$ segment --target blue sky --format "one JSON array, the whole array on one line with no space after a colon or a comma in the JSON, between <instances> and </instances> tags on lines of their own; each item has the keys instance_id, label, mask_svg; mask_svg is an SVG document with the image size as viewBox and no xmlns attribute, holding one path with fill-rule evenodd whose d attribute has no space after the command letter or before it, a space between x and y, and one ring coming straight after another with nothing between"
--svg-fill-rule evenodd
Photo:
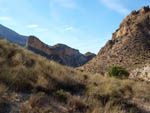
<instances>
[{"instance_id":1,"label":"blue sky","mask_svg":"<svg viewBox=\"0 0 150 113\"><path fill-rule=\"evenodd\" d=\"M30 35L34 35L44 42L49 45L53 45L59 43L63 43L71 47L78 49L83 53L90 51L96 53L100 50L111 37L112 33L118 28L121 22L131 11L135 9L139 9L145 5L150 5L150 0L0 0L0 24L4 25L12 29L21 34L29 36Z\"/></svg>"}]
</instances>

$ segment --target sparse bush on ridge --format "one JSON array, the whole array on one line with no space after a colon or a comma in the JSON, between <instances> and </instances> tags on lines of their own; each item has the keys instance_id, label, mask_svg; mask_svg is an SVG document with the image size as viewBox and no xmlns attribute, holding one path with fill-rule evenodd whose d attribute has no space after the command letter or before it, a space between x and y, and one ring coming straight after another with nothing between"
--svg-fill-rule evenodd
<instances>
[{"instance_id":1,"label":"sparse bush on ridge","mask_svg":"<svg viewBox=\"0 0 150 113\"><path fill-rule=\"evenodd\" d=\"M123 68L119 66L113 66L115 67L111 67L109 70L109 73L108 73L110 77L121 78L128 78L129 76L129 72Z\"/></svg>"}]
</instances>

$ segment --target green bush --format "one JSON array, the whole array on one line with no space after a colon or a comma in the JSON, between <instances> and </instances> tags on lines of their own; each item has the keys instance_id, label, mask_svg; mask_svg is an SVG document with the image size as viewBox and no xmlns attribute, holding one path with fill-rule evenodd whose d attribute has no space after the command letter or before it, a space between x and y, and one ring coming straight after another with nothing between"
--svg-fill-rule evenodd
<instances>
[{"instance_id":1,"label":"green bush","mask_svg":"<svg viewBox=\"0 0 150 113\"><path fill-rule=\"evenodd\" d=\"M67 96L66 92L63 91L65 90L59 90L57 91L56 91L55 95L57 99L58 100L65 103L67 102Z\"/></svg>"},{"instance_id":2,"label":"green bush","mask_svg":"<svg viewBox=\"0 0 150 113\"><path fill-rule=\"evenodd\" d=\"M129 72L123 68L118 66L113 66L115 67L111 67L109 70L109 75L110 77L121 78L128 78L129 76Z\"/></svg>"}]
</instances>

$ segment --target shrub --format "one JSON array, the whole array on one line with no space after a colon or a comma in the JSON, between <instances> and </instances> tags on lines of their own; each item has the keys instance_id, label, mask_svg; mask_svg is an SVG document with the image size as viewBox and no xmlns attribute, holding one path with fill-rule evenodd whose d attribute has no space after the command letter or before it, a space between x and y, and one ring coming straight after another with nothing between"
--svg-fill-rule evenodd
<instances>
[{"instance_id":1,"label":"shrub","mask_svg":"<svg viewBox=\"0 0 150 113\"><path fill-rule=\"evenodd\" d=\"M81 97L79 101L79 99L74 99L76 98L72 99L74 98L70 99L70 101L68 103L71 108L72 108L70 112L73 113L71 112L76 113L88 113L86 112L89 107L86 103L81 100Z\"/></svg>"},{"instance_id":2,"label":"shrub","mask_svg":"<svg viewBox=\"0 0 150 113\"><path fill-rule=\"evenodd\" d=\"M111 67L109 70L109 75L110 77L121 78L128 78L129 76L129 72L123 68L118 66L113 66L115 67Z\"/></svg>"},{"instance_id":3,"label":"shrub","mask_svg":"<svg viewBox=\"0 0 150 113\"><path fill-rule=\"evenodd\" d=\"M5 94L7 89L5 85L4 84L0 84L0 97L1 97Z\"/></svg>"},{"instance_id":4,"label":"shrub","mask_svg":"<svg viewBox=\"0 0 150 113\"><path fill-rule=\"evenodd\" d=\"M63 90L60 90L56 91L55 95L58 100L65 103L67 102L67 96L66 92L63 91Z\"/></svg>"}]
</instances>

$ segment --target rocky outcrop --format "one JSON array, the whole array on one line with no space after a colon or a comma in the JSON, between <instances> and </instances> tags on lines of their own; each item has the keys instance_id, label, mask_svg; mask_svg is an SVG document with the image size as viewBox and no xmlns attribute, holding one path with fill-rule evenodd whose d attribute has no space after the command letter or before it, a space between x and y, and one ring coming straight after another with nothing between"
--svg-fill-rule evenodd
<instances>
[{"instance_id":1,"label":"rocky outcrop","mask_svg":"<svg viewBox=\"0 0 150 113\"><path fill-rule=\"evenodd\" d=\"M89 61L92 56L92 54L87 57L82 54L77 50L67 46L67 45L62 44L58 44L53 46L49 46L42 42L37 38L33 36L30 36L28 39L27 43L26 44L26 48L27 48L32 51L34 51L34 52L43 56L51 60L53 60L61 64L73 67L76 67L81 66Z\"/></svg>"},{"instance_id":2,"label":"rocky outcrop","mask_svg":"<svg viewBox=\"0 0 150 113\"><path fill-rule=\"evenodd\" d=\"M39 40L39 39L34 36L29 36L27 41L26 46L27 47L38 49L38 50L43 51L48 54L50 54L49 47L49 46Z\"/></svg>"},{"instance_id":3,"label":"rocky outcrop","mask_svg":"<svg viewBox=\"0 0 150 113\"><path fill-rule=\"evenodd\" d=\"M150 64L150 18L150 10L149 5L148 7L144 7L141 9L137 11L132 11L123 21L120 25L116 32L112 34L112 40L109 40L106 44L99 52L97 56L88 63L82 67L81 66L82 69L90 72L101 73L106 73L110 67L115 66L121 66L125 68L130 72L136 69L141 66L145 65L146 64Z\"/></svg>"},{"instance_id":4,"label":"rocky outcrop","mask_svg":"<svg viewBox=\"0 0 150 113\"><path fill-rule=\"evenodd\" d=\"M93 59L96 55L96 54L89 52L85 53L84 55L87 59L89 61Z\"/></svg>"},{"instance_id":5,"label":"rocky outcrop","mask_svg":"<svg viewBox=\"0 0 150 113\"><path fill-rule=\"evenodd\" d=\"M130 78L137 78L137 79L146 81L150 82L150 65L148 64L149 65L142 66L135 69L130 72Z\"/></svg>"}]
</instances>

